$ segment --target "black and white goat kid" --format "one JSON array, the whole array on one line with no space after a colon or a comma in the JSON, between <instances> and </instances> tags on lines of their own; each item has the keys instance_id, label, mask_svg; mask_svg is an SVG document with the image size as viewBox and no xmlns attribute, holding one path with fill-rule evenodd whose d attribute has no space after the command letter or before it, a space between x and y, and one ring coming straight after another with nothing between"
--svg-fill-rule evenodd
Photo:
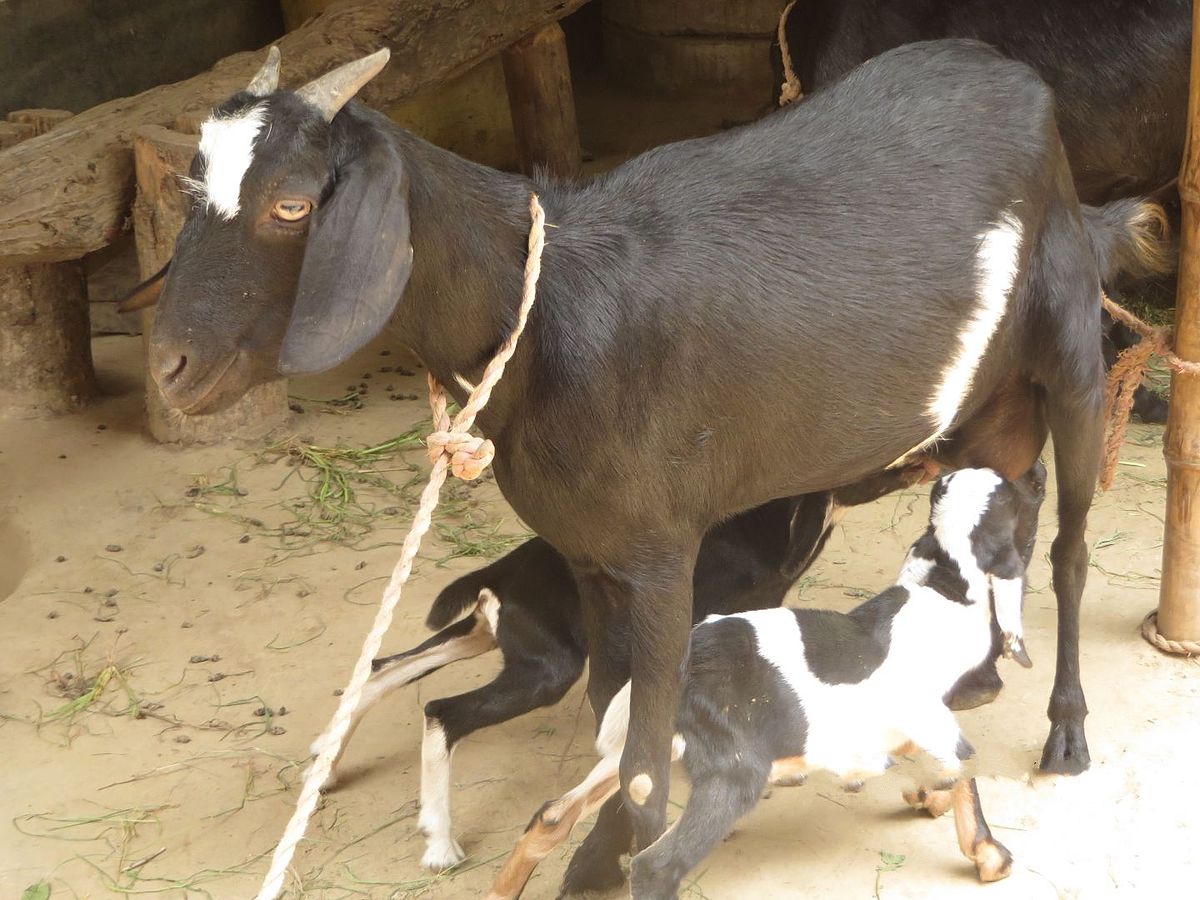
<instances>
[{"instance_id":1,"label":"black and white goat kid","mask_svg":"<svg viewBox=\"0 0 1200 900\"><path fill-rule=\"evenodd\" d=\"M988 831L973 780L962 775L961 762L974 754L943 697L958 680L991 656L994 626L1003 634L1004 654L1028 666L1021 620L1024 581L1043 493L1042 473L1032 473L1016 485L988 469L967 469L942 477L932 489L929 528L911 547L896 584L849 612L781 608L710 617L693 629L673 744L673 758L682 760L693 788L679 820L632 862L632 887L634 898L673 898L684 875L702 860L758 800L768 783L793 784L817 769L835 773L851 791L891 766L894 756L925 750L939 765L934 788L905 794L911 805L939 814L953 805L961 848L985 882L1008 876L1012 856ZM629 721L629 684L610 703L596 742L602 758L581 784L537 813L495 882L489 900L518 897L535 865L568 835L575 821L599 807L618 787L618 773ZM648 791L635 777L631 791Z\"/></svg>"}]
</instances>

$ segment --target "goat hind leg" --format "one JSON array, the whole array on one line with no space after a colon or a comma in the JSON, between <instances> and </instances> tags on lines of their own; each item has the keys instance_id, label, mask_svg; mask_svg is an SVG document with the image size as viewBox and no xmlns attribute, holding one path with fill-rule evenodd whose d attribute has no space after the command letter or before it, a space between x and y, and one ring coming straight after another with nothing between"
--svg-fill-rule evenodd
<instances>
[{"instance_id":1,"label":"goat hind leg","mask_svg":"<svg viewBox=\"0 0 1200 900\"><path fill-rule=\"evenodd\" d=\"M373 671L364 688L361 700L353 715L322 789L326 791L334 790L338 782L338 767L357 728L370 709L389 694L423 677L436 669L453 662L474 657L496 648L496 640L491 621L480 606L473 615L447 626L414 648L373 662ZM315 755L320 753L329 739L328 734L323 734L310 746L310 752Z\"/></svg>"},{"instance_id":2,"label":"goat hind leg","mask_svg":"<svg viewBox=\"0 0 1200 900\"><path fill-rule=\"evenodd\" d=\"M1088 571L1088 550L1085 539L1086 522L1100 466L1103 426L1098 395L1085 400L1058 399L1051 390L1047 398L1047 415L1054 441L1055 467L1058 496L1058 532L1051 549L1053 584L1057 602L1058 629L1056 671L1048 712L1051 726L1039 767L1047 773L1078 774L1089 768L1090 759L1084 728L1087 709L1080 678L1079 650L1081 601Z\"/></svg>"},{"instance_id":3,"label":"goat hind leg","mask_svg":"<svg viewBox=\"0 0 1200 900\"><path fill-rule=\"evenodd\" d=\"M557 703L578 679L585 660L576 648L554 646L540 636L525 646L514 648L504 667L493 681L475 690L451 697L432 701L426 705L426 728L422 751L421 811L418 826L427 837L427 848L422 860L424 868L437 871L456 865L466 857L453 835L450 804L451 778L451 754L458 741L479 729L508 721L535 709Z\"/></svg>"}]
</instances>

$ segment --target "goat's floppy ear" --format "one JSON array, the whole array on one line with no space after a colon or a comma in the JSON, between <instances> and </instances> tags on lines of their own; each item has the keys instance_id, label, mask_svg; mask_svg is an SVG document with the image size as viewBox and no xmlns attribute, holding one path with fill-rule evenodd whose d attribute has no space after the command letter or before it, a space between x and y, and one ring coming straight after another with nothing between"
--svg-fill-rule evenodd
<instances>
[{"instance_id":1,"label":"goat's floppy ear","mask_svg":"<svg viewBox=\"0 0 1200 900\"><path fill-rule=\"evenodd\" d=\"M315 211L298 284L294 309L281 349L278 370L286 375L328 370L345 360L380 332L394 312L408 279L412 262L407 201L407 177L400 156L383 139L370 141L336 173L336 185L328 200Z\"/></svg>"},{"instance_id":2,"label":"goat's floppy ear","mask_svg":"<svg viewBox=\"0 0 1200 900\"><path fill-rule=\"evenodd\" d=\"M167 263L155 274L132 289L117 305L117 311L121 314L153 306L158 302L171 263L169 259Z\"/></svg>"}]
</instances>

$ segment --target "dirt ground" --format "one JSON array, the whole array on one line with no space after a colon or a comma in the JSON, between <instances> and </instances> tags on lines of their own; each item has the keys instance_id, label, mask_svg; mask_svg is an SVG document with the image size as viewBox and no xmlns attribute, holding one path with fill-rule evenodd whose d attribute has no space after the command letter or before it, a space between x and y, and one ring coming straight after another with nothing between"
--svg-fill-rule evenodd
<instances>
[{"instance_id":1,"label":"dirt ground","mask_svg":"<svg viewBox=\"0 0 1200 900\"><path fill-rule=\"evenodd\" d=\"M403 537L411 497L365 488L358 543L319 543L288 504L305 499L313 470L255 446L180 450L155 445L141 434L140 339L107 336L94 344L106 398L77 415L54 420L3 422L0 437L0 896L13 897L44 879L55 898L133 895L244 897L252 895L295 800L300 765L335 706ZM1161 657L1136 634L1141 617L1156 603L1164 480L1160 428L1135 426L1115 488L1098 500L1089 530L1094 549L1083 618L1083 677L1090 701L1091 772L1073 780L1035 776L1054 661L1054 606L1044 554L1054 525L1050 498L1027 601L1026 626L1034 670L1005 666L1006 689L993 705L961 715L975 747L985 812L1017 860L1010 880L981 888L957 848L950 817L933 821L910 814L899 797L914 773L907 763L851 796L820 775L801 788L777 789L693 875L687 897L959 898L977 890L992 898L1163 897L1200 876L1195 747L1200 744L1200 682L1195 662ZM433 878L419 868L423 838L415 831L422 702L485 682L498 666L494 656L454 665L384 703L361 728L344 763L344 785L324 801L296 863L288 897L477 897L539 802L569 786L592 765L592 719L578 685L562 704L474 736L455 754L455 830L470 858L459 873ZM404 359L383 341L329 376L294 381L291 392L305 398L339 398L354 383L374 385L360 410L304 400L286 432L318 445L372 445L404 433L426 416L421 373L396 375ZM790 603L845 609L891 582L907 545L924 526L924 496L913 492L852 511ZM427 544L384 649L403 649L424 637L422 617L438 588L481 562L470 558L438 562L452 551L485 549L522 530L491 484L453 490L448 530ZM526 896L552 898L570 847L541 866ZM424 469L421 452L408 451L378 464L398 484L414 477L404 460Z\"/></svg>"}]
</instances>

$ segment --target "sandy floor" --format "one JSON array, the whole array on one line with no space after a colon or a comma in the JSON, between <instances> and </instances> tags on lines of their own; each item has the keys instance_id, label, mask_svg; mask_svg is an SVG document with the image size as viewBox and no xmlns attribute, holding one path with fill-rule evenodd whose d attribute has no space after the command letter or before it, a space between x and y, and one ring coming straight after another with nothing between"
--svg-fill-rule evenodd
<instances>
[{"instance_id":1,"label":"sandy floor","mask_svg":"<svg viewBox=\"0 0 1200 900\"><path fill-rule=\"evenodd\" d=\"M0 429L0 855L0 896L12 897L44 878L56 897L104 897L155 891L167 897L251 896L294 801L299 765L335 705L404 532L405 500L368 493L379 514L358 548L327 544L288 552L279 545L307 540L273 531L292 517L282 503L304 497L304 485L285 460L257 461L251 446L177 451L152 444L140 433L139 339L98 338L94 351L109 396L79 415L58 420L4 422ZM1195 748L1200 742L1200 681L1195 662L1163 658L1136 635L1139 621L1156 600L1164 474L1159 428L1134 427L1116 488L1099 500L1092 519L1093 561L1086 598L1083 657L1093 769L1076 780L1032 776L1046 727L1044 712L1053 670L1054 615L1044 552L1035 560L1026 612L1033 671L1004 667L1008 686L995 704L962 716L976 747L985 812L1018 861L1010 881L981 888L957 850L951 819L931 821L905 811L899 796L913 774L904 766L852 796L819 776L803 788L776 790L704 864L688 891L695 897L961 897L978 890L993 898L1164 896L1199 876ZM463 690L489 678L498 660L487 657L448 668L393 698L365 722L346 760L344 786L324 801L297 862L289 897L465 897L478 895L538 803L568 786L591 765L591 719L578 686L562 704L479 734L462 745L455 758L457 831L471 858L461 874L432 879L418 867L423 841L415 831L421 700ZM925 524L922 495L890 498L851 514L792 602L844 608L891 582L905 548ZM370 370L375 388L364 408L338 415L307 401L289 430L321 444L369 444L397 435L426 415L422 401L388 401L379 391L420 394L420 379L376 371L400 356L380 357L379 344L334 374L292 385L304 397L334 397ZM402 649L423 637L422 618L435 591L478 560L438 561L452 546L436 540L427 546L384 649ZM516 533L521 528L488 485L456 492L458 512L486 524L473 534ZM546 860L526 896L553 897L566 852ZM243 496L221 493L233 465ZM90 705L87 691L109 678ZM882 854L902 862L886 872ZM1046 544L1054 523L1047 503ZM63 706L83 694L73 715Z\"/></svg>"}]
</instances>

